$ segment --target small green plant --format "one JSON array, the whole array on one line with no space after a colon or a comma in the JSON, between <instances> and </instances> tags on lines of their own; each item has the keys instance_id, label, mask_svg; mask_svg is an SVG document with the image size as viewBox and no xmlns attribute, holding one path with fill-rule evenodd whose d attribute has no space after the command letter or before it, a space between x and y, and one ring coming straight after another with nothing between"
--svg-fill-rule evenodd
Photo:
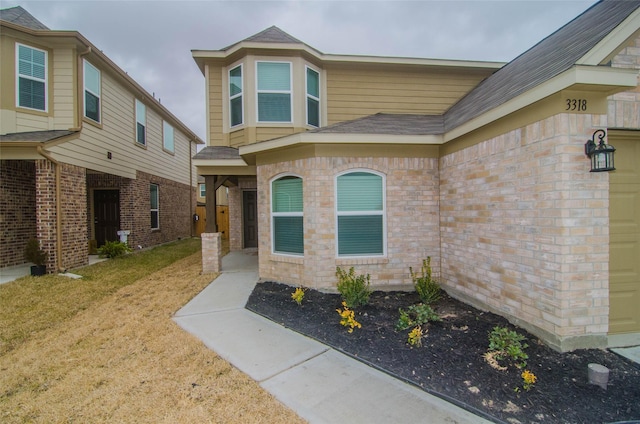
<instances>
[{"instance_id":1,"label":"small green plant","mask_svg":"<svg viewBox=\"0 0 640 424\"><path fill-rule=\"evenodd\" d=\"M396 330L404 330L410 327L417 326L421 326L429 322L441 321L440 317L429 305L423 304L416 305L411 305L407 310L399 309L400 316L396 324Z\"/></svg>"},{"instance_id":2,"label":"small green plant","mask_svg":"<svg viewBox=\"0 0 640 424\"><path fill-rule=\"evenodd\" d=\"M502 327L496 326L489 335L489 353L498 361L506 359L510 359L519 368L525 368L528 355L523 351L529 346L525 343L521 343L525 340L525 337L512 330Z\"/></svg>"},{"instance_id":3,"label":"small green plant","mask_svg":"<svg viewBox=\"0 0 640 424\"><path fill-rule=\"evenodd\" d=\"M336 267L336 275L338 278L337 288L348 308L355 308L359 306L363 306L368 304L371 292L370 288L370 275L356 275L353 267L350 268L348 272L343 271L340 267Z\"/></svg>"},{"instance_id":4,"label":"small green plant","mask_svg":"<svg viewBox=\"0 0 640 424\"><path fill-rule=\"evenodd\" d=\"M416 326L409 332L408 337L408 343L412 346L417 347L421 347L422 345L422 340L423 334L424 334L421 326Z\"/></svg>"},{"instance_id":5,"label":"small green plant","mask_svg":"<svg viewBox=\"0 0 640 424\"><path fill-rule=\"evenodd\" d=\"M355 328L362 328L361 324L355 319L355 314L353 310L349 309L345 301L342 302L343 309L335 309L339 314L341 318L340 324L348 328L348 333L352 333Z\"/></svg>"},{"instance_id":6,"label":"small green plant","mask_svg":"<svg viewBox=\"0 0 640 424\"><path fill-rule=\"evenodd\" d=\"M299 305L301 305L304 298L305 293L305 289L301 287L297 287L293 293L291 294L291 298Z\"/></svg>"},{"instance_id":7,"label":"small green plant","mask_svg":"<svg viewBox=\"0 0 640 424\"><path fill-rule=\"evenodd\" d=\"M107 241L103 246L98 249L99 257L115 258L123 255L132 251L132 249L125 243L118 241Z\"/></svg>"},{"instance_id":8,"label":"small green plant","mask_svg":"<svg viewBox=\"0 0 640 424\"><path fill-rule=\"evenodd\" d=\"M29 239L25 247L24 256L25 260L34 264L38 266L42 266L46 264L48 257L48 253L40 248L40 242L36 239Z\"/></svg>"},{"instance_id":9,"label":"small green plant","mask_svg":"<svg viewBox=\"0 0 640 424\"><path fill-rule=\"evenodd\" d=\"M424 303L429 304L436 302L441 298L441 289L439 285L432 277L432 271L430 263L432 258L428 257L423 261L421 269L421 274L414 273L413 269L410 266L410 274L416 291Z\"/></svg>"}]
</instances>

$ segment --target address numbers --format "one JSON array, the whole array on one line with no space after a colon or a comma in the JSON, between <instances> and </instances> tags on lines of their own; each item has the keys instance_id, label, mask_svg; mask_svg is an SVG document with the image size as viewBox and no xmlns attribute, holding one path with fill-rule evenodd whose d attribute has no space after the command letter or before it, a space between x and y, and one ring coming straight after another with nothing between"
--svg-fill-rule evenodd
<instances>
[{"instance_id":1,"label":"address numbers","mask_svg":"<svg viewBox=\"0 0 640 424\"><path fill-rule=\"evenodd\" d=\"M587 100L585 99L566 99L566 109L564 110L571 111L587 111Z\"/></svg>"}]
</instances>

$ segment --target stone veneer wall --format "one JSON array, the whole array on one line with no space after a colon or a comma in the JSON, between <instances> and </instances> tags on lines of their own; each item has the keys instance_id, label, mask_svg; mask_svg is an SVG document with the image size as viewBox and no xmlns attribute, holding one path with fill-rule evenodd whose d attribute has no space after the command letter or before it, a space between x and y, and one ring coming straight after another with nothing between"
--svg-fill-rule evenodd
<instances>
[{"instance_id":1,"label":"stone veneer wall","mask_svg":"<svg viewBox=\"0 0 640 424\"><path fill-rule=\"evenodd\" d=\"M318 157L258 166L259 242L259 278L315 288L334 289L337 283L335 272L336 266L347 268L353 266L357 273L370 273L372 285L389 288L405 287L411 283L409 267L419 267L423 258L431 255L433 270L438 270L440 260L438 178L438 160L434 158L380 158ZM339 259L336 254L335 189L335 178L337 174L352 169L368 169L383 173L386 177L387 255L383 258ZM284 173L290 173L303 177L305 252L304 257L298 257L272 254L271 247L270 184L273 178Z\"/></svg>"},{"instance_id":2,"label":"stone veneer wall","mask_svg":"<svg viewBox=\"0 0 640 424\"><path fill-rule=\"evenodd\" d=\"M569 350L585 346L605 346L608 327L608 173L589 173L590 164L584 154L584 143L597 128L606 127L606 116L560 114L443 157L440 162L441 179L442 275L448 290L465 300L508 317L542 338L558 350Z\"/></svg>"},{"instance_id":3,"label":"stone veneer wall","mask_svg":"<svg viewBox=\"0 0 640 424\"><path fill-rule=\"evenodd\" d=\"M36 200L35 185L35 165L33 161L1 160L0 166L0 268L24 263L24 249L28 240L36 237L36 223L35 204Z\"/></svg>"}]
</instances>

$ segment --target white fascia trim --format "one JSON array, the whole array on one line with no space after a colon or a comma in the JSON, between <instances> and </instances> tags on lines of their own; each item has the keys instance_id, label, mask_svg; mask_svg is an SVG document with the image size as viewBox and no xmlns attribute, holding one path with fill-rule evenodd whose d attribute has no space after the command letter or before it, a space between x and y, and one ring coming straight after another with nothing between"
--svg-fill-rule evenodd
<instances>
[{"instance_id":1,"label":"white fascia trim","mask_svg":"<svg viewBox=\"0 0 640 424\"><path fill-rule=\"evenodd\" d=\"M601 66L575 66L570 69L533 89L471 120L448 132L444 136L444 143L455 139L517 111L547 97L578 84L608 86L612 88L619 87L635 88L637 84L637 70L633 69L614 68Z\"/></svg>"},{"instance_id":2,"label":"white fascia trim","mask_svg":"<svg viewBox=\"0 0 640 424\"><path fill-rule=\"evenodd\" d=\"M388 64L415 65L439 67L471 68L484 69L499 69L505 65L506 62L478 61L443 59L433 59L402 57L325 54L318 51L305 44L289 43L274 43L240 42L229 49L224 51L216 50L192 50L192 58L204 58L223 59L232 55L242 49L251 49L285 51L297 50L303 51L320 60L329 63L369 63Z\"/></svg>"},{"instance_id":3,"label":"white fascia trim","mask_svg":"<svg viewBox=\"0 0 640 424\"><path fill-rule=\"evenodd\" d=\"M244 160L240 158L241 159L193 159L193 165L199 167L209 166L220 167L238 167L249 166Z\"/></svg>"},{"instance_id":4,"label":"white fascia trim","mask_svg":"<svg viewBox=\"0 0 640 424\"><path fill-rule=\"evenodd\" d=\"M598 65L610 60L611 56L616 54L618 48L640 30L640 8L638 8L619 25L599 42L599 43L575 63L578 65Z\"/></svg>"},{"instance_id":5,"label":"white fascia trim","mask_svg":"<svg viewBox=\"0 0 640 424\"><path fill-rule=\"evenodd\" d=\"M290 147L295 145L314 144L398 144L423 145L437 145L445 143L442 135L400 135L378 134L351 134L329 133L310 133L299 133L277 139L239 147L239 155L253 154L280 148Z\"/></svg>"}]
</instances>

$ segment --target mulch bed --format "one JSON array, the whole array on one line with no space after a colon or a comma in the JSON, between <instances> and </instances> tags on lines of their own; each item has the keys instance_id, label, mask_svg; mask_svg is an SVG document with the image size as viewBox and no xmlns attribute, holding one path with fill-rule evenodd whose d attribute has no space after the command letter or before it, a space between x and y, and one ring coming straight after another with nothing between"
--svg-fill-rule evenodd
<instances>
[{"instance_id":1,"label":"mulch bed","mask_svg":"<svg viewBox=\"0 0 640 424\"><path fill-rule=\"evenodd\" d=\"M422 347L411 347L406 340L410 330L396 331L395 326L399 316L398 310L420 302L414 292L373 292L369 305L356 310L356 319L363 325L350 334L341 324L336 309L341 307L341 295L324 293L308 289L301 307L290 298L294 288L283 284L266 282L257 284L245 307L284 326L318 340L342 352L494 422L525 423L608 423L640 419L640 365L607 350L591 349L561 354L545 346L534 336L509 324L507 320L494 314L480 311L446 295L432 307L444 320L428 324ZM488 335L496 325L514 329L526 337L528 359L527 368L537 376L537 383L528 391L522 390L521 370L511 367L506 371L498 371L487 364L483 357L488 348ZM588 383L587 368L589 363L598 363L610 369L608 389Z\"/></svg>"}]
</instances>

